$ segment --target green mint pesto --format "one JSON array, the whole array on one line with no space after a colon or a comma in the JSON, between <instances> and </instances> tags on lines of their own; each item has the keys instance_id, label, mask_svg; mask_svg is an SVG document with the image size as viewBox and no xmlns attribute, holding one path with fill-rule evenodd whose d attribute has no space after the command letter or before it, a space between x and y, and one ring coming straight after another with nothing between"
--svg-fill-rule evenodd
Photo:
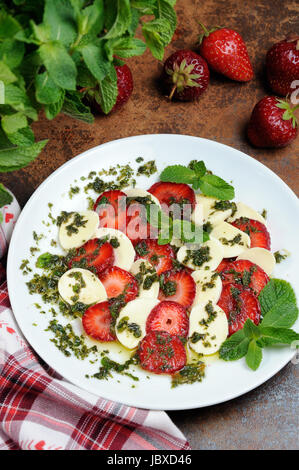
<instances>
[{"instance_id":1,"label":"green mint pesto","mask_svg":"<svg viewBox=\"0 0 299 470\"><path fill-rule=\"evenodd\" d=\"M201 248L194 250L187 250L186 256L184 260L183 261L184 264L187 264L190 260L195 266L199 267L203 265L205 263L211 260L210 251L210 250L209 246L202 246Z\"/></svg>"}]
</instances>

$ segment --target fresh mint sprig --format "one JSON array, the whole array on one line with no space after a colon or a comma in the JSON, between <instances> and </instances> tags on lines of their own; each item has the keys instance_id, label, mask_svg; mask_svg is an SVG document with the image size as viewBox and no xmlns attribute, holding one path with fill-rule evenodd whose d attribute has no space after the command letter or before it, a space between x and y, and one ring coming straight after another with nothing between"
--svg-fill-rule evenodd
<instances>
[{"instance_id":1,"label":"fresh mint sprig","mask_svg":"<svg viewBox=\"0 0 299 470\"><path fill-rule=\"evenodd\" d=\"M143 54L147 47L157 59L162 60L165 47L171 40L177 24L174 0L18 0L6 2L0 1L0 172L13 171L28 165L39 153L47 141L36 142L31 126L37 119L42 109L47 119L53 119L61 112L89 123L93 122L93 114L86 102L95 100L99 103L104 113L109 113L115 104L118 92L115 66L124 63L120 60ZM142 39L136 37L137 27L141 23Z\"/></svg>"},{"instance_id":2,"label":"fresh mint sprig","mask_svg":"<svg viewBox=\"0 0 299 470\"><path fill-rule=\"evenodd\" d=\"M192 185L194 190L200 189L203 194L207 196L214 197L221 200L229 200L234 198L235 196L234 188L221 178L208 172L203 161L199 161L193 160L188 167L181 165L172 165L165 168L160 175L160 180L164 182L183 183Z\"/></svg>"},{"instance_id":3,"label":"fresh mint sprig","mask_svg":"<svg viewBox=\"0 0 299 470\"><path fill-rule=\"evenodd\" d=\"M261 306L262 320L260 324L256 326L249 318L245 323L243 328L232 335L222 344L219 353L220 357L226 361L237 360L245 356L246 363L252 370L256 370L259 366L262 360L262 348L276 344L291 344L295 341L299 341L299 334L294 331L290 328L296 321L298 317L298 308L296 302L296 296L290 284L286 281L278 279L271 279L267 285L263 288L258 297Z\"/></svg>"}]
</instances>

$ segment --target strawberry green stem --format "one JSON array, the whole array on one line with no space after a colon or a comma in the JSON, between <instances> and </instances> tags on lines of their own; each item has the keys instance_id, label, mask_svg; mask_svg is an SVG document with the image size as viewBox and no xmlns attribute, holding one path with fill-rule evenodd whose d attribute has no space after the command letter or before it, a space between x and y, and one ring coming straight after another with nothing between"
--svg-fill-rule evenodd
<instances>
[{"instance_id":1,"label":"strawberry green stem","mask_svg":"<svg viewBox=\"0 0 299 470\"><path fill-rule=\"evenodd\" d=\"M177 84L174 84L168 97L170 101L171 100L172 100L174 94L177 88Z\"/></svg>"}]
</instances>

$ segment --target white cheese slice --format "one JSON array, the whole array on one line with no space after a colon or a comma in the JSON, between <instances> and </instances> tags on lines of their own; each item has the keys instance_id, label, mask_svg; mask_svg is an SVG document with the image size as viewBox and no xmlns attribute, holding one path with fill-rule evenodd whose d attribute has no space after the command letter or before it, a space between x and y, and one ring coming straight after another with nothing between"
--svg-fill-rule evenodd
<instances>
[{"instance_id":1,"label":"white cheese slice","mask_svg":"<svg viewBox=\"0 0 299 470\"><path fill-rule=\"evenodd\" d=\"M133 246L129 238L122 232L118 230L111 228L98 228L95 235L97 238L108 237L108 242L110 238L111 239L116 238L119 243L119 247L114 248L114 252L115 258L114 265L119 267L125 270L129 271L134 261L135 257L135 251Z\"/></svg>"},{"instance_id":2,"label":"white cheese slice","mask_svg":"<svg viewBox=\"0 0 299 470\"><path fill-rule=\"evenodd\" d=\"M193 307L200 303L207 303L210 301L217 303L221 295L222 289L222 282L220 277L218 273L214 271L194 271L191 275L195 281L196 287L196 293L192 307Z\"/></svg>"},{"instance_id":3,"label":"white cheese slice","mask_svg":"<svg viewBox=\"0 0 299 470\"><path fill-rule=\"evenodd\" d=\"M89 305L107 300L106 290L100 280L89 270L78 268L73 268L64 273L59 280L58 285L58 291L63 300L72 305L78 302L82 302L84 304Z\"/></svg>"},{"instance_id":4,"label":"white cheese slice","mask_svg":"<svg viewBox=\"0 0 299 470\"><path fill-rule=\"evenodd\" d=\"M97 229L99 225L99 218L97 213L93 211L83 211L79 212L75 212L70 215L67 221L62 223L59 229L59 241L62 247L66 250L77 248L81 246L89 240L93 238ZM79 214L83 219L84 225L77 227L74 223L76 214ZM67 228L71 225L78 232L73 232Z\"/></svg>"},{"instance_id":5,"label":"white cheese slice","mask_svg":"<svg viewBox=\"0 0 299 470\"><path fill-rule=\"evenodd\" d=\"M234 257L239 255L246 249L250 247L250 237L244 232L238 229L232 225L226 222L222 222L214 227L209 236L215 237L221 244L223 249L223 258Z\"/></svg>"},{"instance_id":6,"label":"white cheese slice","mask_svg":"<svg viewBox=\"0 0 299 470\"><path fill-rule=\"evenodd\" d=\"M139 259L134 262L130 270L131 273L135 276L140 273L142 267L149 271L149 268L152 272L145 274L143 280L145 280L147 276L149 276L153 274L156 272L151 263L144 259ZM143 285L139 285L139 298L158 298L159 290L159 282L155 280L149 289L144 289Z\"/></svg>"},{"instance_id":7,"label":"white cheese slice","mask_svg":"<svg viewBox=\"0 0 299 470\"><path fill-rule=\"evenodd\" d=\"M156 299L144 298L137 298L127 303L125 307L121 310L116 324L116 332L117 338L119 342L129 349L133 349L137 347L139 343L146 334L146 322L147 318L151 311L160 301ZM123 319L126 319L128 325L133 324L138 325L141 334L137 338L133 331L125 327L122 332L118 330L119 323L123 321Z\"/></svg>"},{"instance_id":8,"label":"white cheese slice","mask_svg":"<svg viewBox=\"0 0 299 470\"><path fill-rule=\"evenodd\" d=\"M241 202L238 202L237 204L236 202L237 210L234 215L228 218L228 222L232 222L242 217L250 219L256 220L266 225L266 221L264 217L259 213L257 211Z\"/></svg>"},{"instance_id":9,"label":"white cheese slice","mask_svg":"<svg viewBox=\"0 0 299 470\"><path fill-rule=\"evenodd\" d=\"M199 248L194 250L189 247L185 245L178 250L177 257L178 261L190 268L194 270L199 270L205 272L209 271L214 271L223 259L223 251L221 243L217 239L211 238L207 242L203 243ZM203 252L207 252L207 254L210 259L200 264L192 260L192 253L195 256L199 249ZM200 255L200 251L198 254Z\"/></svg>"},{"instance_id":10,"label":"white cheese slice","mask_svg":"<svg viewBox=\"0 0 299 470\"><path fill-rule=\"evenodd\" d=\"M271 275L275 267L276 261L274 255L270 251L260 247L255 247L243 251L238 257L237 260L248 260L254 263L264 270L269 277Z\"/></svg>"},{"instance_id":11,"label":"white cheese slice","mask_svg":"<svg viewBox=\"0 0 299 470\"><path fill-rule=\"evenodd\" d=\"M218 351L221 345L227 337L228 333L228 321L225 312L220 307L213 303L208 304L204 302L197 305L191 310L189 321L190 326L189 331L189 344L192 349L199 354L210 355ZM206 309L207 305L209 305L217 315L209 321L209 314ZM196 338L195 334L203 335L204 336L197 341L193 342Z\"/></svg>"},{"instance_id":12,"label":"white cheese slice","mask_svg":"<svg viewBox=\"0 0 299 470\"><path fill-rule=\"evenodd\" d=\"M191 217L193 222L198 225L202 225L208 222L213 226L218 224L226 219L230 216L232 212L231 208L224 210L220 210L215 208L215 203L220 201L214 198L202 195L203 194L196 194L196 205Z\"/></svg>"}]
</instances>

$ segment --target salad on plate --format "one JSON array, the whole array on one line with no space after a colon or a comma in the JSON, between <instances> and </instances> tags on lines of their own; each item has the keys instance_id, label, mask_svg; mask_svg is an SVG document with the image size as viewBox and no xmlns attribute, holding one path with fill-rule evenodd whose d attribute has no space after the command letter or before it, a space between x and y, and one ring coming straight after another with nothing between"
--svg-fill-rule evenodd
<instances>
[{"instance_id":1,"label":"salad on plate","mask_svg":"<svg viewBox=\"0 0 299 470\"><path fill-rule=\"evenodd\" d=\"M267 226L266 211L261 213L241 202L234 202L234 187L207 169L203 161L191 160L188 166L174 165L166 167L160 175L160 180L146 189L138 186L131 174L124 178L124 169L119 169L121 177L116 176L117 170L112 168L107 172L93 172L89 174L86 192L91 188L99 194L95 199L88 198L86 210L77 210L74 198L80 187L71 187L69 194L74 200L73 211L62 211L55 219L51 214L51 202L49 217L57 227L57 239L50 241L54 251L38 254L35 272L27 284L30 293L40 295L44 304L49 304L52 319L47 329L53 335L50 339L66 356L75 355L79 360L92 356L96 370L89 378L108 379L113 373L124 374L136 380L131 367L139 367L149 374L169 374L173 386L201 381L204 377L206 364L215 359L230 361L244 357L249 368L256 371L262 360L263 347L275 344L290 344L299 339L299 335L291 329L298 316L295 294L289 282L271 277L276 263L282 261L289 253L271 252L271 227ZM111 347L123 348L129 358L120 364L109 357ZM151 161L141 165L138 175L152 175L156 170L155 162ZM26 259L20 267L27 276L32 272ZM30 249L37 256L39 236L34 233L37 246ZM112 181L106 181L107 174L115 176ZM42 306L36 304L42 313Z\"/></svg>"}]
</instances>

